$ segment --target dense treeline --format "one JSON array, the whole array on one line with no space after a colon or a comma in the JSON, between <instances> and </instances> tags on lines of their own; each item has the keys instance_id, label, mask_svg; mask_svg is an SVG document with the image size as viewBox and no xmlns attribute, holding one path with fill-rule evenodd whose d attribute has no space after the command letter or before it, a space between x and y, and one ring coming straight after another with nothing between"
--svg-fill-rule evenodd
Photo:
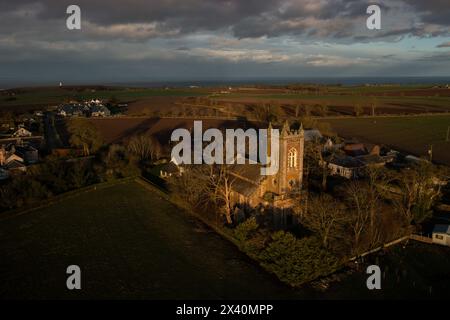
<instances>
[{"instance_id":1,"label":"dense treeline","mask_svg":"<svg viewBox=\"0 0 450 320\"><path fill-rule=\"evenodd\" d=\"M15 175L0 185L0 209L1 211L35 205L54 196L94 184L137 175L140 173L136 158L128 152L125 147L117 145L111 145L100 150L96 157L87 157L69 160L47 157L45 161L39 164L29 167L25 173Z\"/></svg>"}]
</instances>

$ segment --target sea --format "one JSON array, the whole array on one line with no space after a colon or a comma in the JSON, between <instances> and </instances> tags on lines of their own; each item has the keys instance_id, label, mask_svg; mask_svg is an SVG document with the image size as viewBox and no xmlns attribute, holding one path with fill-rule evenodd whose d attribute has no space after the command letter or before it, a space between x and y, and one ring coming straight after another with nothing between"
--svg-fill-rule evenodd
<instances>
[{"instance_id":1,"label":"sea","mask_svg":"<svg viewBox=\"0 0 450 320\"><path fill-rule=\"evenodd\" d=\"M278 78L239 78L193 79L181 79L130 80L95 81L72 81L64 82L65 86L77 85L90 86L98 85L111 86L140 87L148 87L152 88L165 87L177 88L190 87L207 87L228 86L251 85L277 85L300 84L314 84L331 85L354 86L369 84L379 84L424 85L443 85L450 84L450 76L418 76L396 77L363 76L365 77L300 77ZM41 82L17 81L8 81L0 78L0 90L5 89L21 87L59 86L59 81L51 82L47 81Z\"/></svg>"}]
</instances>

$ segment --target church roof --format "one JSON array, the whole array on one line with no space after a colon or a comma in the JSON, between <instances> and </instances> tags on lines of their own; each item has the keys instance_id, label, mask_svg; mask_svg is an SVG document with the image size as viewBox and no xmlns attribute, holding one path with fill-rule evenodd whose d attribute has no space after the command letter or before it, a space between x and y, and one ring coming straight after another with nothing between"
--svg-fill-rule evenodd
<instances>
[{"instance_id":1,"label":"church roof","mask_svg":"<svg viewBox=\"0 0 450 320\"><path fill-rule=\"evenodd\" d=\"M247 197L249 197L255 193L258 189L259 185L236 177L236 178L233 182L232 186L232 190Z\"/></svg>"},{"instance_id":2,"label":"church roof","mask_svg":"<svg viewBox=\"0 0 450 320\"><path fill-rule=\"evenodd\" d=\"M229 167L229 173L233 178L232 189L236 192L245 196L250 196L256 192L264 179L267 177L261 174L261 164L236 164Z\"/></svg>"}]
</instances>

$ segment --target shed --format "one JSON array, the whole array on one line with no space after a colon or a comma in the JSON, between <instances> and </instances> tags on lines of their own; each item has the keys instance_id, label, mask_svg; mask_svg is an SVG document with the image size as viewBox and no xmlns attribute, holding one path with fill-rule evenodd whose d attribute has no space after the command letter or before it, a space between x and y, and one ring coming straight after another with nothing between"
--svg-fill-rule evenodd
<instances>
[{"instance_id":1,"label":"shed","mask_svg":"<svg viewBox=\"0 0 450 320\"><path fill-rule=\"evenodd\" d=\"M433 243L449 246L450 246L450 225L446 224L436 224L434 228L432 233L432 237Z\"/></svg>"}]
</instances>

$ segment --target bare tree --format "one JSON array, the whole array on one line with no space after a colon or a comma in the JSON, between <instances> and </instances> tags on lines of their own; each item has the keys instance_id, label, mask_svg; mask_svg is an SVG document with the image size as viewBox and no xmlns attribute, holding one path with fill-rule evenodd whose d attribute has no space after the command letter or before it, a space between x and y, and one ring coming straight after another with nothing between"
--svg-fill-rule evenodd
<instances>
[{"instance_id":1,"label":"bare tree","mask_svg":"<svg viewBox=\"0 0 450 320\"><path fill-rule=\"evenodd\" d=\"M364 110L364 109L360 103L358 102L357 101L354 105L354 113L356 117L358 117L363 114Z\"/></svg>"},{"instance_id":2,"label":"bare tree","mask_svg":"<svg viewBox=\"0 0 450 320\"><path fill-rule=\"evenodd\" d=\"M306 105L305 104L304 109L305 116L309 116L311 115L311 111L312 107L310 105Z\"/></svg>"},{"instance_id":3,"label":"bare tree","mask_svg":"<svg viewBox=\"0 0 450 320\"><path fill-rule=\"evenodd\" d=\"M184 200L194 207L206 207L212 204L226 220L227 224L233 224L232 215L233 204L232 199L232 189L235 178L229 171L227 165L195 165L187 168L181 177L171 179L170 184Z\"/></svg>"},{"instance_id":4,"label":"bare tree","mask_svg":"<svg viewBox=\"0 0 450 320\"><path fill-rule=\"evenodd\" d=\"M191 206L195 207L208 202L208 200L205 196L208 190L207 177L207 166L202 166L193 165L185 168L184 173L180 176L172 176L169 180L169 188L177 194L181 198Z\"/></svg>"},{"instance_id":5,"label":"bare tree","mask_svg":"<svg viewBox=\"0 0 450 320\"><path fill-rule=\"evenodd\" d=\"M210 197L216 205L216 207L222 211L228 224L232 224L232 211L233 207L232 198L232 189L235 178L229 170L227 165L219 165L212 168L208 177L210 188L209 187L210 194L209 192Z\"/></svg>"},{"instance_id":6,"label":"bare tree","mask_svg":"<svg viewBox=\"0 0 450 320\"><path fill-rule=\"evenodd\" d=\"M320 104L316 105L316 108L318 112L321 116L327 116L328 112L329 109L327 104L325 103Z\"/></svg>"},{"instance_id":7,"label":"bare tree","mask_svg":"<svg viewBox=\"0 0 450 320\"><path fill-rule=\"evenodd\" d=\"M389 190L388 186L392 180L390 176L387 173L385 167L376 167L370 166L365 169L365 174L367 178L367 193L370 212L370 226L374 227L376 222L377 212L379 211L380 203L384 198L388 197Z\"/></svg>"},{"instance_id":8,"label":"bare tree","mask_svg":"<svg viewBox=\"0 0 450 320\"><path fill-rule=\"evenodd\" d=\"M353 181L347 186L346 193L347 197L348 213L348 221L350 229L352 232L352 237L351 241L352 245L352 253L356 254L360 253L361 248L362 236L366 230L370 227L370 205L368 200L367 189L365 185L361 182L357 181Z\"/></svg>"},{"instance_id":9,"label":"bare tree","mask_svg":"<svg viewBox=\"0 0 450 320\"><path fill-rule=\"evenodd\" d=\"M301 104L300 106L300 104L296 104L295 107L295 116L297 119L300 115Z\"/></svg>"},{"instance_id":10,"label":"bare tree","mask_svg":"<svg viewBox=\"0 0 450 320\"><path fill-rule=\"evenodd\" d=\"M435 171L432 164L424 162L422 162L415 168L406 169L401 171L397 178L397 182L400 189L400 197L394 200L394 203L397 209L403 216L408 224L422 222L432 214L431 209L433 205L439 198L441 194L440 189L441 189L440 184L436 177Z\"/></svg>"},{"instance_id":11,"label":"bare tree","mask_svg":"<svg viewBox=\"0 0 450 320\"><path fill-rule=\"evenodd\" d=\"M378 101L376 97L373 97L371 101L371 104L372 116L375 116L377 107L378 107Z\"/></svg>"},{"instance_id":12,"label":"bare tree","mask_svg":"<svg viewBox=\"0 0 450 320\"><path fill-rule=\"evenodd\" d=\"M83 149L83 154L88 157L92 152L96 152L103 144L103 140L98 130L92 123L85 119L73 119L68 122L67 128L70 135L70 145Z\"/></svg>"},{"instance_id":13,"label":"bare tree","mask_svg":"<svg viewBox=\"0 0 450 320\"><path fill-rule=\"evenodd\" d=\"M157 140L153 137L146 134L141 134L132 137L129 141L127 147L129 151L137 157L140 161L149 160L157 160L161 155L161 146Z\"/></svg>"},{"instance_id":14,"label":"bare tree","mask_svg":"<svg viewBox=\"0 0 450 320\"><path fill-rule=\"evenodd\" d=\"M390 175L389 175L384 167L378 167L370 166L365 169L366 181L364 185L364 190L367 196L367 205L369 212L369 224L367 232L368 236L369 246L373 247L381 241L381 209L383 200L389 197L389 185L392 180Z\"/></svg>"},{"instance_id":15,"label":"bare tree","mask_svg":"<svg viewBox=\"0 0 450 320\"><path fill-rule=\"evenodd\" d=\"M330 238L337 238L337 234L340 227L346 219L345 211L342 204L331 196L326 194L321 194L323 195L311 197L308 204L307 214L302 216L301 222L308 228L316 233L321 238L323 246L327 248Z\"/></svg>"},{"instance_id":16,"label":"bare tree","mask_svg":"<svg viewBox=\"0 0 450 320\"><path fill-rule=\"evenodd\" d=\"M319 177L320 177L322 189L324 192L327 188L327 181L331 171L328 165L327 161L325 161L323 154L323 146L321 142L317 140L318 141L312 141L308 142L305 146L305 163L309 172L310 172Z\"/></svg>"},{"instance_id":17,"label":"bare tree","mask_svg":"<svg viewBox=\"0 0 450 320\"><path fill-rule=\"evenodd\" d=\"M276 123L281 121L283 114L281 106L277 103L272 101L273 102L263 104L259 107L257 109L257 117L261 120L267 122L272 122Z\"/></svg>"}]
</instances>

